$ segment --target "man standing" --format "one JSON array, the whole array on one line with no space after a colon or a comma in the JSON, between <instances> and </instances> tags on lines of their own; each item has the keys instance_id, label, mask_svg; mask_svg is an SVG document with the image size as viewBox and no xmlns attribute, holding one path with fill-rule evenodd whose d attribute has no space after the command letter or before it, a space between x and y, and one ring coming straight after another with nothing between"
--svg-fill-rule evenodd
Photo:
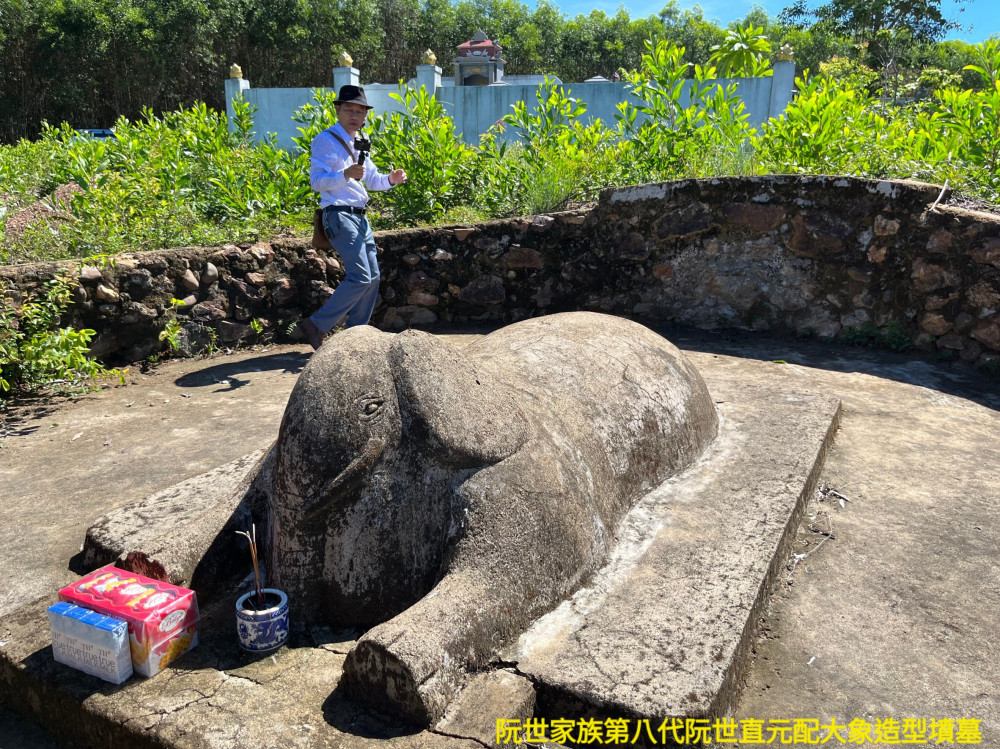
<instances>
[{"instance_id":1,"label":"man standing","mask_svg":"<svg viewBox=\"0 0 1000 749\"><path fill-rule=\"evenodd\" d=\"M320 193L324 232L344 263L346 276L325 304L313 316L300 320L299 327L314 349L319 349L325 335L346 315L346 327L368 324L377 299L380 277L373 233L366 215L368 189L386 190L407 180L404 169L393 170L387 175L382 174L371 161L366 161L367 151L355 144L355 139L372 107L368 105L364 90L361 86L343 85L334 103L338 122L315 137L311 145L310 183L313 189Z\"/></svg>"}]
</instances>

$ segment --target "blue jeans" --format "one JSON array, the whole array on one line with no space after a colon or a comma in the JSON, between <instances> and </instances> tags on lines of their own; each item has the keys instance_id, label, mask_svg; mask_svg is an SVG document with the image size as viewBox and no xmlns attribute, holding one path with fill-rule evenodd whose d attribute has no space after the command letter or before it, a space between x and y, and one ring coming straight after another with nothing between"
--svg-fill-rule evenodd
<instances>
[{"instance_id":1,"label":"blue jeans","mask_svg":"<svg viewBox=\"0 0 1000 749\"><path fill-rule=\"evenodd\" d=\"M346 212L326 209L323 213L323 224L326 235L344 263L346 276L326 302L310 319L324 333L328 332L346 315L346 327L368 324L378 297L380 276L373 233L367 217Z\"/></svg>"}]
</instances>

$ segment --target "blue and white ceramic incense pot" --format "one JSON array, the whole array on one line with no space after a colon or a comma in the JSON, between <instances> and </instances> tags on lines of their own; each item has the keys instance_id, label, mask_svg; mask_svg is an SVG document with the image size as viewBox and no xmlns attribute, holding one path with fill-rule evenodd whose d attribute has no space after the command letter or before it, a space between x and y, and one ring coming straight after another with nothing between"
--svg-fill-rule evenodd
<instances>
[{"instance_id":1,"label":"blue and white ceramic incense pot","mask_svg":"<svg viewBox=\"0 0 1000 749\"><path fill-rule=\"evenodd\" d=\"M268 652L281 646L287 640L289 628L289 610L287 595L279 590L265 587L262 591L266 608L256 610L256 591L251 591L241 596L236 604L237 627L240 645L246 651L257 653Z\"/></svg>"}]
</instances>

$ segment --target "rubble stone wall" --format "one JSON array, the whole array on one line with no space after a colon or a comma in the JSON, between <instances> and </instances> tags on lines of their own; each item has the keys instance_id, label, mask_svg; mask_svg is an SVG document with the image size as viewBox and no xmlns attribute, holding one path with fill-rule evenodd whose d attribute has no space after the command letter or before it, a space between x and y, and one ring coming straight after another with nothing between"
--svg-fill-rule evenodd
<instances>
[{"instance_id":1,"label":"rubble stone wall","mask_svg":"<svg viewBox=\"0 0 1000 749\"><path fill-rule=\"evenodd\" d=\"M727 327L836 338L859 331L897 342L909 340L922 349L947 349L968 362L981 364L1000 360L1000 216L937 204L942 188L921 183L833 177L769 177L690 180L605 190L596 205L584 210L455 227L379 232L382 296L372 322L387 330L489 321L506 322L562 311L591 309L648 322L680 322L704 328ZM80 280L73 322L98 330L93 352L111 360L139 360L163 347L157 336L173 316L182 321L184 345L195 350L213 335L222 346L254 341L261 325L285 339L295 319L316 309L344 275L336 258L311 249L304 239L278 239L269 243L211 248L185 248L123 256L103 268L70 266ZM56 270L57 263L0 269L16 302ZM175 310L170 299L184 300Z\"/></svg>"}]
</instances>

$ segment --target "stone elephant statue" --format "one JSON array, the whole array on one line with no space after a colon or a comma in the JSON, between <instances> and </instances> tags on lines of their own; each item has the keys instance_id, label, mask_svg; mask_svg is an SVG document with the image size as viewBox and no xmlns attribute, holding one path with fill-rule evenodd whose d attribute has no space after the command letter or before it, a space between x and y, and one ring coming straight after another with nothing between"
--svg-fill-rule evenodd
<instances>
[{"instance_id":1,"label":"stone elephant statue","mask_svg":"<svg viewBox=\"0 0 1000 749\"><path fill-rule=\"evenodd\" d=\"M576 311L511 324L460 349L424 332L384 333L366 325L340 332L313 355L290 396L276 445L274 485L270 495L270 582L288 593L296 621L370 627L346 659L341 685L347 694L426 726L435 723L471 672L483 668L534 620L578 588L605 561L619 521L640 496L695 460L718 433L717 413L703 380L674 345L639 324L611 316Z\"/></svg>"}]
</instances>

